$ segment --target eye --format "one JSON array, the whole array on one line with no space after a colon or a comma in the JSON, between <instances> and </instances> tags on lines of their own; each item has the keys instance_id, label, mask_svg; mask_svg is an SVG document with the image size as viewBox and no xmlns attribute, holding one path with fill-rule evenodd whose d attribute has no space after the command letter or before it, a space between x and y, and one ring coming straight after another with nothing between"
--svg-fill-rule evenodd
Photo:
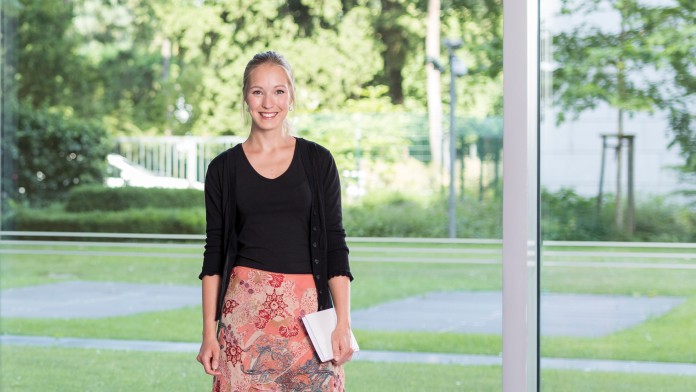
<instances>
[{"instance_id":1,"label":"eye","mask_svg":"<svg viewBox=\"0 0 696 392\"><path fill-rule=\"evenodd\" d=\"M281 95L279 94L283 94L286 92L283 90L278 89L280 90L276 90L276 94Z\"/></svg>"},{"instance_id":2,"label":"eye","mask_svg":"<svg viewBox=\"0 0 696 392\"><path fill-rule=\"evenodd\" d=\"M250 93L253 95L261 95L262 92L259 90L254 90Z\"/></svg>"}]
</instances>

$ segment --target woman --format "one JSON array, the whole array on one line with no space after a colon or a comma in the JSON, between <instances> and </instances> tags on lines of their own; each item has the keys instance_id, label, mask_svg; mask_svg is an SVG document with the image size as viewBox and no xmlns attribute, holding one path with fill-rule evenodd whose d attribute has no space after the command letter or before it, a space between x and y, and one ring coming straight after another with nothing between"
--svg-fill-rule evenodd
<instances>
[{"instance_id":1,"label":"woman","mask_svg":"<svg viewBox=\"0 0 696 392\"><path fill-rule=\"evenodd\" d=\"M209 164L205 178L206 240L202 273L203 341L197 358L207 373L214 376L213 391L341 391L345 388L342 364L351 359L350 330L350 270L341 213L340 186L336 165L329 151L315 143L289 135L286 117L295 102L295 86L290 66L280 54L270 51L257 54L246 66L243 81L244 106L251 118L251 130L247 140L217 156ZM337 314L337 325L332 334L333 361L320 363L300 319L303 315L334 306Z\"/></svg>"}]
</instances>

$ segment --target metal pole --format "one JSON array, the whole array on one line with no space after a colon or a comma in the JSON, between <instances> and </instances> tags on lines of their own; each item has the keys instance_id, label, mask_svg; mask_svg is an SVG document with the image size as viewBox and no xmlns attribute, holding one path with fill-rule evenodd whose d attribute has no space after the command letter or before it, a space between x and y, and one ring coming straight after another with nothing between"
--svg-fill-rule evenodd
<instances>
[{"instance_id":1,"label":"metal pole","mask_svg":"<svg viewBox=\"0 0 696 392\"><path fill-rule=\"evenodd\" d=\"M452 47L449 47L450 67L450 74L451 78L450 85L450 148L449 167L450 171L449 182L449 238L456 238L455 202L455 161L456 157L455 138L455 117L456 95L455 84L456 76L454 70L454 53Z\"/></svg>"},{"instance_id":2,"label":"metal pole","mask_svg":"<svg viewBox=\"0 0 696 392\"><path fill-rule=\"evenodd\" d=\"M634 233L635 224L634 209L635 211L634 203L634 150L635 144L634 146L635 135L627 135L626 137L628 141L628 187L627 191L628 195L627 206L627 229L630 234Z\"/></svg>"}]
</instances>

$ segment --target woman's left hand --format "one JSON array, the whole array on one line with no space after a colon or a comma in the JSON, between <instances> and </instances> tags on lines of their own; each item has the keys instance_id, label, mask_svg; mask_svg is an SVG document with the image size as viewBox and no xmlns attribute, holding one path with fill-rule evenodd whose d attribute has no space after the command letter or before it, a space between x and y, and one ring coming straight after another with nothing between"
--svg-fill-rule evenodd
<instances>
[{"instance_id":1,"label":"woman's left hand","mask_svg":"<svg viewBox=\"0 0 696 392\"><path fill-rule=\"evenodd\" d=\"M349 326L338 324L332 334L332 343L333 357L332 362L335 366L339 366L352 359L353 349L351 345L351 331Z\"/></svg>"}]
</instances>

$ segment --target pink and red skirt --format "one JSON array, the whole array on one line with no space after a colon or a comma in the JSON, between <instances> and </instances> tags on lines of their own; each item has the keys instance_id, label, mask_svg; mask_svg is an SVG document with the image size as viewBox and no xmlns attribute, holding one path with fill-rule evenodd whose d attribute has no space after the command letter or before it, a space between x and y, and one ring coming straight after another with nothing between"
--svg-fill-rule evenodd
<instances>
[{"instance_id":1,"label":"pink and red skirt","mask_svg":"<svg viewBox=\"0 0 696 392\"><path fill-rule=\"evenodd\" d=\"M335 366L330 362L320 363L300 318L306 314L317 311L318 306L316 288L311 274L289 274L273 273L246 267L235 266L225 295L218 339L221 349L219 367L223 376L213 378L213 392L282 391L344 391L344 373L341 366Z\"/></svg>"}]
</instances>

